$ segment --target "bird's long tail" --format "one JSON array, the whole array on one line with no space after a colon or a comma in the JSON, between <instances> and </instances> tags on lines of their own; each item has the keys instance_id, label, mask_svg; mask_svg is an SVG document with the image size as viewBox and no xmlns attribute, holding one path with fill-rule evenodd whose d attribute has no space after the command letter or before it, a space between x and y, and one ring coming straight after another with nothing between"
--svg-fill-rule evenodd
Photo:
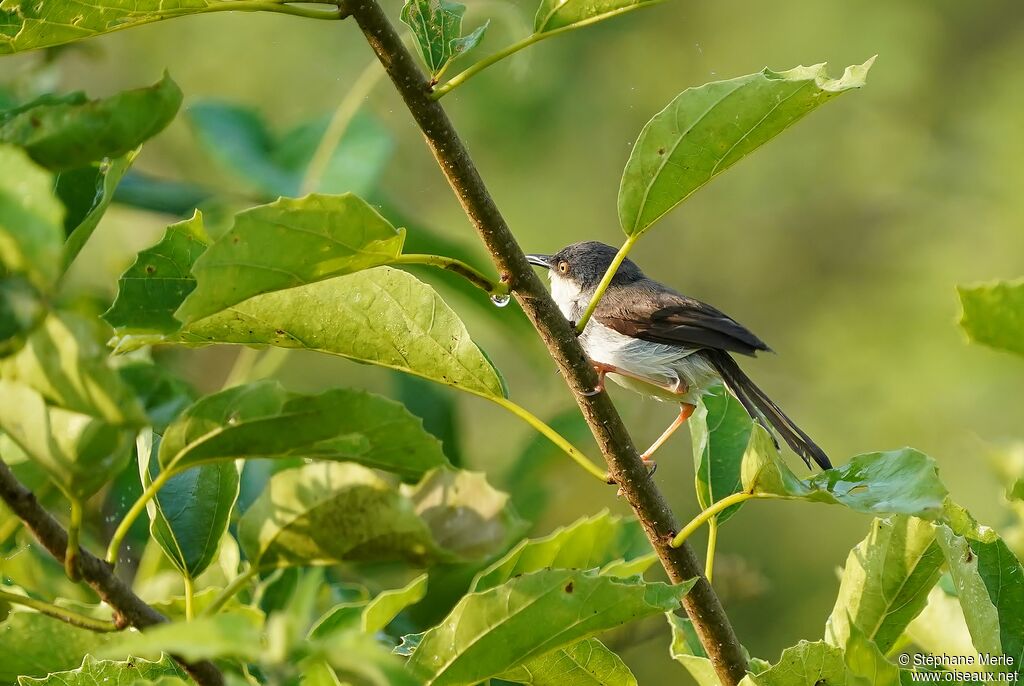
<instances>
[{"instance_id":1,"label":"bird's long tail","mask_svg":"<svg viewBox=\"0 0 1024 686\"><path fill-rule=\"evenodd\" d=\"M728 388L737 398L753 419L760 418L768 422L810 468L812 460L823 469L831 469L832 465L823 450L778 407L742 370L736 362L727 352L719 350L704 350L704 354L721 376Z\"/></svg>"}]
</instances>

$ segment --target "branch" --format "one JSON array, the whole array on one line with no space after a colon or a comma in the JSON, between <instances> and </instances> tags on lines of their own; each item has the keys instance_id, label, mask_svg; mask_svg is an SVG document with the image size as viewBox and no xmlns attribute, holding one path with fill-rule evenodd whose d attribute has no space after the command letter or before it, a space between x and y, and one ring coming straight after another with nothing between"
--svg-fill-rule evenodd
<instances>
[{"instance_id":1,"label":"branch","mask_svg":"<svg viewBox=\"0 0 1024 686\"><path fill-rule=\"evenodd\" d=\"M342 7L354 18L403 99L467 215L486 246L498 270L538 332L572 392L608 464L610 475L634 510L668 574L674 584L699 576L698 582L682 602L723 685L730 686L739 682L746 673L746 658L718 598L703 574L694 552L688 544L674 549L669 544L678 527L669 505L652 480L607 393L588 396L588 391L598 386L597 375L587 359L570 324L559 311L531 266L494 202L469 155L442 106L430 96L428 82L376 0L345 0Z\"/></svg>"},{"instance_id":2,"label":"branch","mask_svg":"<svg viewBox=\"0 0 1024 686\"><path fill-rule=\"evenodd\" d=\"M127 625L140 629L168 621L165 617L136 596L127 584L113 574L112 568L83 548L79 553L78 568L81 577L115 612L117 617ZM68 536L64 528L40 505L32 492L19 482L4 462L0 459L0 498L25 524L43 546L58 560L65 560ZM223 686L223 675L210 661L188 662L173 656L200 686Z\"/></svg>"}]
</instances>

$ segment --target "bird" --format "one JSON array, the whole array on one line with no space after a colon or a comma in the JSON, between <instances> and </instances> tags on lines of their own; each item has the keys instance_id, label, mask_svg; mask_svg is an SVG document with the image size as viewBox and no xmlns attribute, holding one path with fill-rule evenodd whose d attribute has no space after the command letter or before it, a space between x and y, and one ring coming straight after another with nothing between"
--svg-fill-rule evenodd
<instances>
[{"instance_id":1,"label":"bird","mask_svg":"<svg viewBox=\"0 0 1024 686\"><path fill-rule=\"evenodd\" d=\"M741 404L752 419L775 431L811 469L812 461L824 470L833 467L824 451L777 406L742 370L732 354L752 356L771 349L754 333L715 307L683 294L646 276L631 259L624 258L578 339L598 374L599 384L590 394L604 392L606 375L623 386L642 395L680 404L679 416L640 457L653 468L652 456L691 415L701 397L720 381ZM574 325L582 318L598 286L616 256L617 249L595 240L571 244L554 255L532 254L525 256L530 264L548 269L552 297L564 316Z\"/></svg>"}]
</instances>

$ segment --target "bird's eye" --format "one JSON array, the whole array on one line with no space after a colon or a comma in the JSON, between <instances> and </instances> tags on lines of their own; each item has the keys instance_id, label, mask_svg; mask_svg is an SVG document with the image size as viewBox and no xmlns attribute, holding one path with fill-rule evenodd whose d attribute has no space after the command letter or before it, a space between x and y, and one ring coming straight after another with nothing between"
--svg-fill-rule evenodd
<instances>
[{"instance_id":1,"label":"bird's eye","mask_svg":"<svg viewBox=\"0 0 1024 686\"><path fill-rule=\"evenodd\" d=\"M565 261L560 261L558 265L558 271L563 274L568 273L569 269L569 264Z\"/></svg>"}]
</instances>

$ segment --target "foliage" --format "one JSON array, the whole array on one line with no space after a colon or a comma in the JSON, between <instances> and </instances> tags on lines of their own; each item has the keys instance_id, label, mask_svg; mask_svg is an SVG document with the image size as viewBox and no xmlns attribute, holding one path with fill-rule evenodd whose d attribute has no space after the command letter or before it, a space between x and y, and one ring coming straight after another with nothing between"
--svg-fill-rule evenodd
<instances>
[{"instance_id":1,"label":"foliage","mask_svg":"<svg viewBox=\"0 0 1024 686\"><path fill-rule=\"evenodd\" d=\"M532 539L515 503L534 521L552 495L531 482L554 446L604 479L564 435L579 436L578 415L561 415L549 426L512 400L503 376L446 296L468 299L525 349L524 326L491 306L508 304L510 274L494 281L476 268L464 248L403 217L377 186L394 147L386 126L351 106L278 132L257 110L219 101L199 101L187 112L193 133L205 152L255 194L242 203L226 188L185 196L184 215L124 271L104 314L63 278L125 186L143 178L130 170L140 147L170 124L182 103L182 90L166 75L157 84L92 101L79 93L48 93L4 106L0 120L0 456L55 511L69 510L66 579L5 510L0 521L0 552L21 545L0 570L36 586L0 593L0 684L190 683L178 660L214 659L235 684L475 684L492 679L518 683L635 686L637 679L617 651L615 629L667 614L671 632L670 656L701 686L720 683L695 621L676 614L697 579L667 584L643 577L657 560L642 523L603 511ZM891 659L912 645L929 653L983 654L1007 659L977 668L1019 675L1024 663L1024 569L1012 545L953 501L932 458L912 448L864 453L806 479L791 471L771 434L721 386L703 397L691 423L696 497L702 511L680 534L676 544L706 521L723 524L754 498L827 503L874 516L867 536L849 554L823 638L787 648L774 664L754 657L744 683L765 686L907 682L908 672ZM756 73L686 89L642 128L624 169L618 197L619 221L627 237L620 260L653 224L721 173L828 100L864 85L872 59L831 80L822 65ZM180 15L238 8L340 19L343 13L260 0L103 1L80 7L52 0L0 2L0 53L42 48ZM508 494L488 475L462 468L474 453L455 411L454 390L482 398L524 419L540 433L510 470ZM464 5L443 0L407 0L401 13L435 86L451 65L481 42L488 22L463 33ZM76 584L78 548L108 540L107 560L172 621L138 632ZM437 99L485 67L539 40L655 4L657 0L541 0L530 36L476 63L434 90ZM964 329L976 342L1021 354L1024 285L1003 283L960 289ZM361 377L328 378L323 392L301 394L271 379L289 350L342 358L396 372L401 403L357 387ZM211 345L233 345L237 361L222 388L205 378L196 393L167 360ZM1024 477L1013 473L1007 499L1021 501Z\"/></svg>"}]
</instances>

